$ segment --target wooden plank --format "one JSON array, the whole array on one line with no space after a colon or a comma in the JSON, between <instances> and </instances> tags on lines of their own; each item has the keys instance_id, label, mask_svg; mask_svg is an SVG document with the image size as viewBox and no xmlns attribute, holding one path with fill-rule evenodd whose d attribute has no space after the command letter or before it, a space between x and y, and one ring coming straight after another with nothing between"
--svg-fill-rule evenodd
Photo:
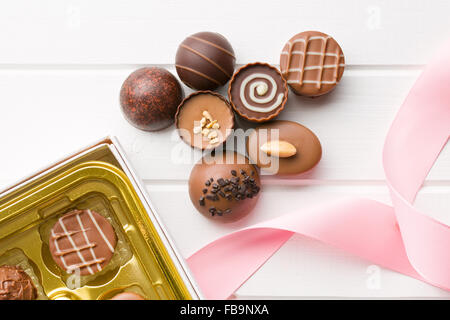
<instances>
[{"instance_id":1,"label":"wooden plank","mask_svg":"<svg viewBox=\"0 0 450 320\"><path fill-rule=\"evenodd\" d=\"M214 3L204 0L181 1L165 0L124 2L119 0L44 0L39 2L17 1L0 3L0 91L2 99L0 110L0 189L74 151L107 135L117 135L142 179L161 217L184 256L188 256L203 245L236 229L289 212L294 202L300 215L303 207L320 201L348 196L367 197L390 203L381 163L381 153L386 133L402 101L432 53L450 34L450 2L446 0L422 1L347 0L343 1L321 0L310 2L261 0L256 3L233 0ZM324 156L318 167L302 181L264 180L264 191L256 210L241 221L230 224L220 224L199 215L192 206L188 197L187 180L193 162L200 156L179 140L173 127L157 133L142 132L129 125L121 115L118 97L121 84L131 71L143 65L156 65L165 67L175 74L173 66L176 48L186 35L203 30L218 31L229 39L235 50L238 64L262 60L277 65L282 46L293 34L308 29L316 29L333 35L345 51L347 67L343 80L334 93L312 100L291 95L288 106L279 118L297 121L311 128L323 142ZM416 280L374 266L365 261L301 236L295 236L235 294L237 298L418 297L449 298L450 294ZM432 170L415 203L416 207L445 224L450 225L450 149L448 145ZM184 87L186 95L192 91Z\"/></svg>"},{"instance_id":2,"label":"wooden plank","mask_svg":"<svg viewBox=\"0 0 450 320\"><path fill-rule=\"evenodd\" d=\"M161 132L149 133L140 131L128 124L121 114L118 98L120 86L132 69L66 69L0 70L0 87L2 91L2 115L0 119L0 149L8 155L0 157L0 165L3 169L1 180L5 183L10 183L108 134L116 135L122 143L129 157L142 179L187 179L192 165L200 154L180 141L173 126ZM342 81L333 93L318 99L301 98L291 94L288 105L279 118L297 121L312 129L322 142L324 152L322 162L307 178L313 180L327 181L350 180L384 180L381 162L381 153L385 136L397 110L421 70L415 68L397 69L355 67L349 69ZM450 149L446 148L429 176L429 181L450 181ZM185 88L186 94L192 91Z\"/></svg>"},{"instance_id":3,"label":"wooden plank","mask_svg":"<svg viewBox=\"0 0 450 320\"><path fill-rule=\"evenodd\" d=\"M450 11L450 2L443 0L434 0L432 5L422 0L406 1L358 0L340 1L338 5L333 0L309 1L282 1L260 0L256 2L231 1L212 3L206 0L178 1L149 1L143 0L128 2L117 0L90 1L62 0L49 0L34 2L18 0L0 3L0 27L2 31L0 45L0 64L172 64L178 44L188 35L200 31L209 30L221 33L229 39L235 50L239 64L259 60L271 63L278 63L281 49L287 40L296 33L310 29L316 29L333 35L341 45L346 56L346 64L425 64L434 49L450 35L450 21L447 16Z\"/></svg>"},{"instance_id":4,"label":"wooden plank","mask_svg":"<svg viewBox=\"0 0 450 320\"><path fill-rule=\"evenodd\" d=\"M259 270L236 294L239 298L253 297L257 298L264 297L293 298L310 297L450 297L450 293L433 287L416 280L376 266L371 263L313 240L296 235ZM381 184L377 185L370 183L362 184L347 183L313 186L281 186L265 185L257 206L248 216L235 223L225 224L208 219L196 212L189 200L188 189L186 183L148 183L147 188L150 197L181 253L186 257L211 241L240 228L294 211L298 214L302 214L302 208L319 203L325 199L329 201L348 196L365 197L390 203L387 187ZM450 205L450 185L424 187L417 200L416 205L444 223L450 224L448 209ZM373 284L374 280L379 281L379 285ZM441 202L438 207L435 202Z\"/></svg>"},{"instance_id":5,"label":"wooden plank","mask_svg":"<svg viewBox=\"0 0 450 320\"><path fill-rule=\"evenodd\" d=\"M280 298L292 299L331 298L418 298L449 299L450 293L422 282L383 268L320 243L294 235L267 263L236 292L236 296L240 299L269 297L269 299Z\"/></svg>"}]
</instances>

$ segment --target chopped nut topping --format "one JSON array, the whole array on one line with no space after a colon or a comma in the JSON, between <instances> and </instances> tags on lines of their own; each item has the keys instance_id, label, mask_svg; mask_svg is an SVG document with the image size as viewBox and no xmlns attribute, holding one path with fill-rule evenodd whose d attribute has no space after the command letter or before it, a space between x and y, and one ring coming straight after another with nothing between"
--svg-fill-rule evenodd
<instances>
[{"instance_id":1,"label":"chopped nut topping","mask_svg":"<svg viewBox=\"0 0 450 320\"><path fill-rule=\"evenodd\" d=\"M210 140L210 144L212 145L218 143L219 141L219 139L218 138L214 138Z\"/></svg>"},{"instance_id":2,"label":"chopped nut topping","mask_svg":"<svg viewBox=\"0 0 450 320\"><path fill-rule=\"evenodd\" d=\"M205 127L209 128L213 128L212 127L216 122L217 124L217 120L215 120L211 122Z\"/></svg>"},{"instance_id":3,"label":"chopped nut topping","mask_svg":"<svg viewBox=\"0 0 450 320\"><path fill-rule=\"evenodd\" d=\"M208 137L210 140L217 137L218 133L217 135L217 131L211 131L208 135Z\"/></svg>"},{"instance_id":4,"label":"chopped nut topping","mask_svg":"<svg viewBox=\"0 0 450 320\"><path fill-rule=\"evenodd\" d=\"M194 127L193 131L195 135L196 134L201 133L202 129L202 127Z\"/></svg>"},{"instance_id":5,"label":"chopped nut topping","mask_svg":"<svg viewBox=\"0 0 450 320\"><path fill-rule=\"evenodd\" d=\"M203 111L203 113L202 113L205 118L206 116L206 120L207 118L211 123L213 120L213 119L209 112L207 111Z\"/></svg>"},{"instance_id":6,"label":"chopped nut topping","mask_svg":"<svg viewBox=\"0 0 450 320\"><path fill-rule=\"evenodd\" d=\"M209 112L205 110L205 111L202 112L202 116L203 116L200 121L200 125L193 128L193 133L196 134L201 134L205 137L206 137L210 140L209 143L210 145L217 144L219 141L218 134L218 130L220 127L220 123L219 125L218 120L214 120Z\"/></svg>"}]
</instances>

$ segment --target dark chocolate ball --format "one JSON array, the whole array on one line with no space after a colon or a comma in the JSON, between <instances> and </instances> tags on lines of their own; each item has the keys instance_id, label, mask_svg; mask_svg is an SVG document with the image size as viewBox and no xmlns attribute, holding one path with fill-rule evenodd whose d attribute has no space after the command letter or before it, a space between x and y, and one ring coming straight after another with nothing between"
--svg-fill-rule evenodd
<instances>
[{"instance_id":1,"label":"dark chocolate ball","mask_svg":"<svg viewBox=\"0 0 450 320\"><path fill-rule=\"evenodd\" d=\"M120 99L121 107L126 119L134 126L139 129L147 131L156 131L164 129L174 123L174 117L178 106L181 102L183 98L183 91L177 79L168 71L164 69L155 67L146 67L134 71L123 83L120 93Z\"/></svg>"},{"instance_id":2,"label":"dark chocolate ball","mask_svg":"<svg viewBox=\"0 0 450 320\"><path fill-rule=\"evenodd\" d=\"M199 32L188 37L182 42L178 48L176 55L176 69L180 78L185 84L191 88L199 90L212 90L227 83L233 74L235 66L235 58L233 49L227 39L218 33L210 32Z\"/></svg>"},{"instance_id":3,"label":"dark chocolate ball","mask_svg":"<svg viewBox=\"0 0 450 320\"><path fill-rule=\"evenodd\" d=\"M208 155L202 158L193 168L189 179L189 193L192 203L199 212L209 217L225 222L234 221L243 217L249 213L255 206L259 197L261 185L259 175L256 169L244 155L231 151L223 151L225 152L212 156Z\"/></svg>"}]
</instances>

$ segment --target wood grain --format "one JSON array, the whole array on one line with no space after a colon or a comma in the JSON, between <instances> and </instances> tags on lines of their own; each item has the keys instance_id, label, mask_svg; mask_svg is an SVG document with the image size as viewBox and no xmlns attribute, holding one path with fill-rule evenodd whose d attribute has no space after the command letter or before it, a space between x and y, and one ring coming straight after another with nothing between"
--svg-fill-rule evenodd
<instances>
[{"instance_id":1,"label":"wood grain","mask_svg":"<svg viewBox=\"0 0 450 320\"><path fill-rule=\"evenodd\" d=\"M287 297L439 297L450 297L450 293L434 288L419 281L376 266L371 263L311 239L295 235L247 282L236 293L238 298ZM191 206L186 183L163 182L147 182L147 189L157 211L163 213L162 218L182 253L186 257L208 243L235 230L288 213L302 214L302 209L323 201L331 201L348 197L363 197L390 203L387 185L371 183L341 183L322 185L295 185L285 186L264 184L263 192L255 210L242 220L231 224L221 224L206 218L200 214ZM450 224L448 209L450 205L450 187L446 186L424 187L416 202L417 207L424 210L443 223ZM371 287L371 281L374 274L381 277L379 287ZM441 202L438 207L435 202ZM294 209L292 203L296 204Z\"/></svg>"},{"instance_id":2,"label":"wood grain","mask_svg":"<svg viewBox=\"0 0 450 320\"><path fill-rule=\"evenodd\" d=\"M238 228L291 211L293 201L299 213L303 207L320 201L347 196L362 196L390 203L381 162L383 143L390 125L409 90L432 54L450 34L450 2L446 0L383 1L379 0L269 1L246 2L234 0L212 3L206 0L178 1L128 1L46 0L38 2L18 0L0 3L0 151L0 189L37 170L107 135L117 136L138 173L145 183L157 210L184 256L189 255L206 243ZM314 28L332 35L342 46L347 64L343 79L334 92L318 99L299 98L291 94L286 108L279 118L297 121L313 130L322 142L324 153L319 166L301 180L289 181L265 177L263 194L255 212L235 224L214 223L195 212L188 197L187 182L191 167L200 154L181 142L173 127L154 133L142 132L129 125L120 112L119 91L124 79L136 68L151 65L163 67L175 73L173 65L177 45L189 34L203 30L216 31L226 36L234 47L239 65L258 60L278 65L280 50L294 33ZM448 293L420 282L383 269L312 240L295 236L235 294L238 298L386 297L421 297L450 298ZM433 168L415 203L417 207L445 224L450 224L450 149L448 145ZM374 275L380 286L373 286ZM185 94L193 92L184 86Z\"/></svg>"},{"instance_id":3,"label":"wood grain","mask_svg":"<svg viewBox=\"0 0 450 320\"><path fill-rule=\"evenodd\" d=\"M282 47L295 33L310 29L317 29L330 34L341 44L348 64L424 64L441 41L450 34L450 21L448 17L450 2L443 0L433 0L432 4L421 0L399 1L364 0L345 0L338 3L331 0L305 1L284 1L260 0L256 2L235 0L212 3L206 0L179 1L171 0L138 0L131 2L116 0L105 1L47 0L37 2L21 0L3 2L0 6L1 49L0 64L65 64L69 63L94 64L168 64L173 62L177 46L189 34L207 29L221 33L229 39L234 48L239 64L258 60L277 64Z\"/></svg>"},{"instance_id":4,"label":"wood grain","mask_svg":"<svg viewBox=\"0 0 450 320\"><path fill-rule=\"evenodd\" d=\"M5 170L0 180L12 181L53 161L108 134L117 135L142 179L187 179L192 166L201 154L194 151L180 140L173 126L160 132L150 133L139 131L128 124L121 114L118 97L121 83L133 69L68 69L38 70L0 70L0 83L3 106L0 121L0 136L9 138L0 139L0 149L13 151L10 157L1 157L0 164ZM324 154L320 164L308 178L315 180L384 180L381 160L382 148L387 131L408 90L420 73L419 69L394 70L372 69L353 67L346 71L344 78L335 91L326 96L317 99L301 98L291 94L286 109L281 113L280 118L294 120L308 127L317 134L323 146ZM450 150L446 148L429 176L429 180L450 181ZM184 86L186 94L192 91Z\"/></svg>"}]
</instances>

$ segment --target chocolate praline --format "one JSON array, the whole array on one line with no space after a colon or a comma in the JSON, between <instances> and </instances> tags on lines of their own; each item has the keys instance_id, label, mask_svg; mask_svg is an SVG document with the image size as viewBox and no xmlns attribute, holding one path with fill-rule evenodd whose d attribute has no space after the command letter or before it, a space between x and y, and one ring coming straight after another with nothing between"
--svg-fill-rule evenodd
<instances>
[{"instance_id":1,"label":"chocolate praline","mask_svg":"<svg viewBox=\"0 0 450 320\"><path fill-rule=\"evenodd\" d=\"M32 281L29 275L23 270L20 267L3 265L4 266L0 266L0 300L35 300L37 297L37 290Z\"/></svg>"},{"instance_id":2,"label":"chocolate praline","mask_svg":"<svg viewBox=\"0 0 450 320\"><path fill-rule=\"evenodd\" d=\"M225 151L222 153L204 157L195 165L191 172L189 180L189 192L190 198L193 204L198 211L206 216L225 222L238 220L248 214L255 206L260 195L261 185L259 175L257 169L249 161L246 157L238 153L230 151Z\"/></svg>"},{"instance_id":3,"label":"chocolate praline","mask_svg":"<svg viewBox=\"0 0 450 320\"><path fill-rule=\"evenodd\" d=\"M175 123L182 140L193 147L204 150L218 147L225 141L232 132L234 125L234 114L227 100L221 95L211 91L197 91L185 98L178 108L175 118Z\"/></svg>"},{"instance_id":4,"label":"chocolate praline","mask_svg":"<svg viewBox=\"0 0 450 320\"><path fill-rule=\"evenodd\" d=\"M124 292L117 294L110 299L111 300L145 300L143 297L138 294L131 292Z\"/></svg>"},{"instance_id":5,"label":"chocolate praline","mask_svg":"<svg viewBox=\"0 0 450 320\"><path fill-rule=\"evenodd\" d=\"M234 71L235 63L235 58L233 49L227 39L218 33L212 32L201 32L190 35L179 46L176 55L175 63L178 75L183 82L191 88L198 90L212 90L227 83Z\"/></svg>"},{"instance_id":6,"label":"chocolate praline","mask_svg":"<svg viewBox=\"0 0 450 320\"><path fill-rule=\"evenodd\" d=\"M265 171L269 173L281 175L294 175L303 173L310 170L316 166L320 160L322 155L322 150L320 142L316 135L309 129L295 122L289 121L279 120L267 123L257 127L248 137L247 142L247 152L252 162ZM267 150L276 152L268 154ZM267 148L269 142L272 148ZM278 144L280 140L283 145Z\"/></svg>"},{"instance_id":7,"label":"chocolate praline","mask_svg":"<svg viewBox=\"0 0 450 320\"><path fill-rule=\"evenodd\" d=\"M288 87L280 72L274 67L268 64L259 62L248 64L240 68L234 75L229 85L228 96L233 109L243 118L253 122L266 122L276 117L284 109L288 96Z\"/></svg>"},{"instance_id":8,"label":"chocolate praline","mask_svg":"<svg viewBox=\"0 0 450 320\"><path fill-rule=\"evenodd\" d=\"M72 273L78 271L80 275L85 275L94 274L102 270L110 261L114 253L117 242L117 238L114 229L107 219L95 212L90 210L74 210L61 216L52 228L49 243L49 250L55 262L68 273Z\"/></svg>"},{"instance_id":9,"label":"chocolate praline","mask_svg":"<svg viewBox=\"0 0 450 320\"><path fill-rule=\"evenodd\" d=\"M173 124L176 111L179 104L182 101L184 94L179 82L170 72L164 69L155 67L146 67L134 71L124 82L121 88L120 95L120 102L123 113L126 119L134 126L139 129L146 131L156 131L161 130Z\"/></svg>"},{"instance_id":10,"label":"chocolate praline","mask_svg":"<svg viewBox=\"0 0 450 320\"><path fill-rule=\"evenodd\" d=\"M344 72L345 64L344 55L340 46L332 37L324 33L316 31L305 31L294 36L289 40L283 48L280 58L280 69L283 76L295 94L313 97L319 96L327 93L333 89L341 79Z\"/></svg>"}]
</instances>

